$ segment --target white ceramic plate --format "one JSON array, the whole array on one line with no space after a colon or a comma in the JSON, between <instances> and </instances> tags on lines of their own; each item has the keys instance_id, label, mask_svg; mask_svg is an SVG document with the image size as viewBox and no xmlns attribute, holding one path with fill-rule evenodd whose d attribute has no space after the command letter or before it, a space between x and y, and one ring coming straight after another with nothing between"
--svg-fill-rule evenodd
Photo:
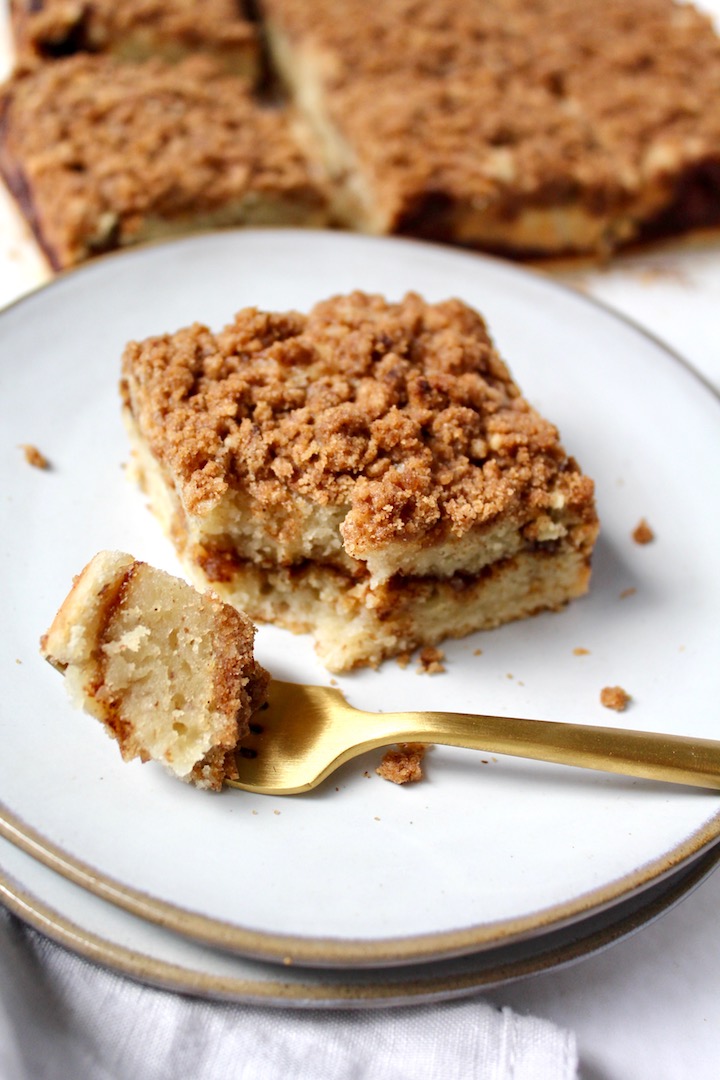
<instances>
[{"instance_id":1,"label":"white ceramic plate","mask_svg":"<svg viewBox=\"0 0 720 1080\"><path fill-rule=\"evenodd\" d=\"M389 1006L443 1000L482 991L572 964L606 949L654 921L686 897L717 867L720 851L718 844L668 877L605 910L543 935L449 960L376 968L325 968L269 963L218 950L133 915L52 872L21 850L0 837L0 901L15 914L53 940L89 960L144 983L204 997L295 1008Z\"/></svg>"},{"instance_id":2,"label":"white ceramic plate","mask_svg":"<svg viewBox=\"0 0 720 1080\"><path fill-rule=\"evenodd\" d=\"M448 645L446 674L430 677L392 664L338 680L351 702L369 708L453 708L714 736L720 683L717 652L720 410L714 394L663 346L582 296L500 261L416 243L339 234L265 231L215 234L105 258L64 277L0 315L3 515L0 543L2 667L0 786L3 834L92 890L156 922L244 954L311 964L374 965L413 962L472 952L540 934L605 908L653 884L706 847L720 832L717 794L436 747L428 757L427 781L401 789L374 776L375 757L351 763L319 792L283 799L227 791L215 797L174 782L158 766L125 765L96 722L69 706L61 679L38 658L38 641L80 567L99 549L112 546L176 571L174 554L121 467L127 453L117 405L119 358L125 341L200 320L218 329L241 306L304 309L329 294L361 288L396 298L413 288L432 300L457 295L481 309L526 395L559 426L566 445L596 482L602 527L591 594L567 609ZM306 638L263 627L256 640L259 659L281 678L328 682ZM599 691L619 683L633 695L633 706L620 716L599 707ZM25 464L19 443L35 443L54 464L48 473ZM630 536L642 515L656 531L655 543L640 548Z\"/></svg>"}]
</instances>

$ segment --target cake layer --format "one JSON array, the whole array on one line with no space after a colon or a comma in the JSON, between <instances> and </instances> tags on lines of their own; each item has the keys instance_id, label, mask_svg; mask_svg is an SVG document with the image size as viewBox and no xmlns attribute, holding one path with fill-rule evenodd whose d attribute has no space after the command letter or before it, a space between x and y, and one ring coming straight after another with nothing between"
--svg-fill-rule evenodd
<instances>
[{"instance_id":1,"label":"cake layer","mask_svg":"<svg viewBox=\"0 0 720 1080\"><path fill-rule=\"evenodd\" d=\"M173 62L199 51L208 52L230 72L255 79L259 66L259 47L256 27L241 12L241 5L235 0L203 0L201 16L194 0L42 0L11 0L10 9L17 58L23 60L56 58L83 51L107 53L123 60L137 61L156 56Z\"/></svg>"},{"instance_id":2,"label":"cake layer","mask_svg":"<svg viewBox=\"0 0 720 1080\"><path fill-rule=\"evenodd\" d=\"M318 303L309 313L269 314L246 308L218 335L199 325L127 346L123 362L122 395L136 473L194 580L208 583L255 618L314 633L324 662L338 670L523 616L564 602L587 589L590 557L598 528L591 482L562 448L557 431L526 402L496 351L480 315L456 299L429 305L414 293L395 303L359 292Z\"/></svg>"},{"instance_id":3,"label":"cake layer","mask_svg":"<svg viewBox=\"0 0 720 1080\"><path fill-rule=\"evenodd\" d=\"M587 591L591 570L591 553L598 526L591 520L575 527L573 538L556 539L554 543L527 545L510 555L502 554L475 572L455 572L444 576L399 574L377 585L357 562L349 573L336 562L302 559L283 565L249 555L236 535L236 547L212 548L212 539L200 528L191 541L183 508L137 431L131 429L135 474L165 532L173 539L188 577L200 588L210 587L226 602L250 614L255 621L272 623L297 633L312 632L319 658L328 669L339 673L407 653L418 647L488 629L547 610L556 610Z\"/></svg>"},{"instance_id":4,"label":"cake layer","mask_svg":"<svg viewBox=\"0 0 720 1080\"><path fill-rule=\"evenodd\" d=\"M67 688L74 702L102 721L109 734L118 741L124 759L158 760L176 777L204 788L219 789L225 776L233 774L234 753L240 739L247 734L250 716L263 702L269 676L253 658L254 627L245 615L210 595L201 595L182 581L119 552L99 552L77 578L41 643L42 654L65 675Z\"/></svg>"},{"instance_id":5,"label":"cake layer","mask_svg":"<svg viewBox=\"0 0 720 1080\"><path fill-rule=\"evenodd\" d=\"M582 6L574 0L497 0L493 3L395 0L371 7L359 0L344 0L340 17L336 0L262 0L272 59L307 121L309 136L337 185L336 210L350 226L377 233L405 233L522 255L609 251L645 235L720 223L720 42L709 19L689 5L663 0L641 0L630 7L622 0Z\"/></svg>"},{"instance_id":6,"label":"cake layer","mask_svg":"<svg viewBox=\"0 0 720 1080\"><path fill-rule=\"evenodd\" d=\"M181 556L187 573L201 588L210 584L225 601L251 613L257 621L273 623L297 633L312 632L319 658L330 671L343 672L409 653L418 647L496 627L549 610L556 610L587 591L590 578L590 556L565 542L551 552L527 549L512 557L500 559L475 575L456 574L449 578L397 576L379 588L372 588L367 578L358 580L332 567L313 562L287 567L258 567L251 562L231 564L227 559L221 564L203 558L202 550L184 548Z\"/></svg>"},{"instance_id":7,"label":"cake layer","mask_svg":"<svg viewBox=\"0 0 720 1080\"><path fill-rule=\"evenodd\" d=\"M257 104L243 80L222 73L212 59L199 55L171 66L155 60L125 65L105 56L78 55L17 74L6 84L0 103L0 169L54 268L69 266L103 250L205 228L245 224L321 225L327 221L324 197L294 137L285 111Z\"/></svg>"}]
</instances>

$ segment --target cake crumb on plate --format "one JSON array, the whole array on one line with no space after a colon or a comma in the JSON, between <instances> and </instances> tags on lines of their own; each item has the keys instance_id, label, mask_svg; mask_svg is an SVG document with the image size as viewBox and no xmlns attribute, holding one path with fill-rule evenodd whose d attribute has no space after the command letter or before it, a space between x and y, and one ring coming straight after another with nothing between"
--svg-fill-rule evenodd
<instances>
[{"instance_id":1,"label":"cake crumb on plate","mask_svg":"<svg viewBox=\"0 0 720 1080\"><path fill-rule=\"evenodd\" d=\"M424 744L414 743L399 744L397 748L387 751L375 772L383 778L397 784L404 784L410 782L417 782L423 778L422 762L427 749Z\"/></svg>"},{"instance_id":2,"label":"cake crumb on plate","mask_svg":"<svg viewBox=\"0 0 720 1080\"><path fill-rule=\"evenodd\" d=\"M631 700L631 696L620 686L609 686L602 689L600 695L600 702L605 707L620 712L626 709Z\"/></svg>"},{"instance_id":3,"label":"cake crumb on plate","mask_svg":"<svg viewBox=\"0 0 720 1080\"><path fill-rule=\"evenodd\" d=\"M433 674L444 673L446 669L444 662L445 658L445 654L441 649L431 646L427 646L421 650L418 659L418 673L423 674Z\"/></svg>"},{"instance_id":4,"label":"cake crumb on plate","mask_svg":"<svg viewBox=\"0 0 720 1080\"><path fill-rule=\"evenodd\" d=\"M655 533L643 517L633 531L632 536L633 541L641 546L652 542L655 538Z\"/></svg>"},{"instance_id":5,"label":"cake crumb on plate","mask_svg":"<svg viewBox=\"0 0 720 1080\"><path fill-rule=\"evenodd\" d=\"M50 468L50 463L47 457L34 445L29 443L20 445L20 449L22 449L27 463L38 469L47 470Z\"/></svg>"}]
</instances>

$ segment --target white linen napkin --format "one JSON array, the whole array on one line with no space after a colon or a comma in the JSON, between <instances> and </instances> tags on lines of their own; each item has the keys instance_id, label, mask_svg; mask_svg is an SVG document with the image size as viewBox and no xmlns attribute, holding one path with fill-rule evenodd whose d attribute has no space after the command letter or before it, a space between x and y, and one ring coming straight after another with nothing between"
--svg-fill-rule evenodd
<instances>
[{"instance_id":1,"label":"white linen napkin","mask_svg":"<svg viewBox=\"0 0 720 1080\"><path fill-rule=\"evenodd\" d=\"M249 1080L576 1080L578 1063L575 1036L545 1020L523 1016L476 999L400 1008L353 1011L298 1010L210 1002L147 987L91 964L51 942L0 907L0 1080Z\"/></svg>"}]
</instances>

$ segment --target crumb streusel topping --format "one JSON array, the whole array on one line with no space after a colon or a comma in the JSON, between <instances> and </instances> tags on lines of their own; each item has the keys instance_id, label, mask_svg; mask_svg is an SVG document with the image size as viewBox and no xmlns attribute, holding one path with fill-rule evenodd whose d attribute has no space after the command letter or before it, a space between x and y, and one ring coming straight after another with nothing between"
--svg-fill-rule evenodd
<instances>
[{"instance_id":1,"label":"crumb streusel topping","mask_svg":"<svg viewBox=\"0 0 720 1080\"><path fill-rule=\"evenodd\" d=\"M67 49L66 39L70 33L81 39L81 45L92 50L101 50L129 34L151 33L163 41L176 43L188 49L210 47L220 50L252 45L255 40L255 27L240 14L240 5L234 0L203 0L201 19L195 0L108 0L93 0L92 4L53 0L15 0L16 6L25 8L16 15L24 19L22 45L34 48L41 54L52 53L55 42Z\"/></svg>"},{"instance_id":2,"label":"crumb streusel topping","mask_svg":"<svg viewBox=\"0 0 720 1080\"><path fill-rule=\"evenodd\" d=\"M132 0L93 0L92 4L53 0L14 0L16 8L24 8L27 40L41 51L65 35L69 28L81 27L88 45L93 49L103 49L105 45L129 32L147 29L166 39L172 39L198 49L208 43L225 48L254 42L256 29L241 15L240 5L233 0L203 0L201 20L198 16L198 4L193 0Z\"/></svg>"},{"instance_id":3,"label":"crumb streusel topping","mask_svg":"<svg viewBox=\"0 0 720 1080\"><path fill-rule=\"evenodd\" d=\"M171 219L210 213L250 195L287 197L322 204L321 196L310 175L307 163L291 133L285 111L262 107L253 101L245 81L223 73L209 57L198 55L172 66L153 59L140 65L122 64L108 57L80 54L18 74L6 85L0 118L6 163L21 171L21 181L33 202L49 246L71 257L78 246L102 244L102 232L117 232L125 241L141 228L146 217Z\"/></svg>"},{"instance_id":4,"label":"crumb streusel topping","mask_svg":"<svg viewBox=\"0 0 720 1080\"><path fill-rule=\"evenodd\" d=\"M124 356L123 396L155 455L175 481L189 514L207 514L232 488L244 491L263 511L281 509L291 497L347 509L341 530L347 550L355 556L397 540L461 537L475 527L493 524L501 514L527 527L529 543L552 539L554 512L571 512L575 521L594 522L593 485L562 448L555 427L540 416L521 395L489 337L482 316L456 298L432 305L411 293L398 303L358 292L320 302L306 315L293 312L270 314L247 308L217 335L201 324L128 346Z\"/></svg>"}]
</instances>

